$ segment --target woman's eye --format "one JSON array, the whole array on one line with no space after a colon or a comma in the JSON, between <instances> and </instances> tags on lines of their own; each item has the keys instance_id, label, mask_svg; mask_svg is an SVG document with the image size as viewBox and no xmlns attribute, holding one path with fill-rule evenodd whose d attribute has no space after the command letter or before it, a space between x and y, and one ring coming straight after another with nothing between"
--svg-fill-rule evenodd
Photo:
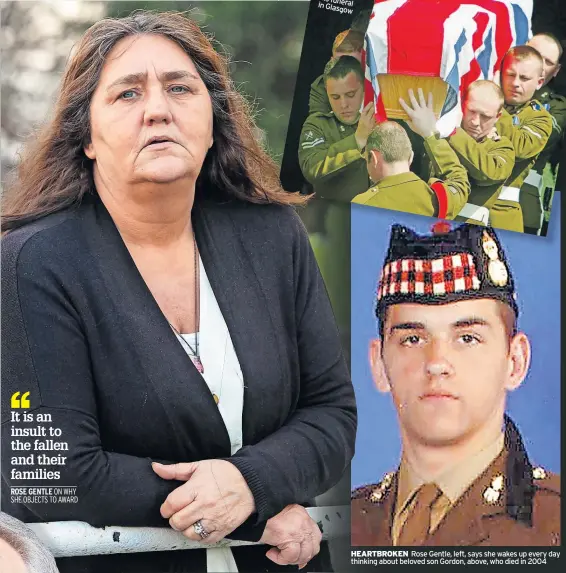
<instances>
[{"instance_id":1,"label":"woman's eye","mask_svg":"<svg viewBox=\"0 0 566 573\"><path fill-rule=\"evenodd\" d=\"M136 94L137 93L133 90L127 90L123 92L122 92L119 97L121 99L132 99Z\"/></svg>"},{"instance_id":2,"label":"woman's eye","mask_svg":"<svg viewBox=\"0 0 566 573\"><path fill-rule=\"evenodd\" d=\"M170 87L170 91L177 94L186 93L190 91L186 86L177 85Z\"/></svg>"}]
</instances>

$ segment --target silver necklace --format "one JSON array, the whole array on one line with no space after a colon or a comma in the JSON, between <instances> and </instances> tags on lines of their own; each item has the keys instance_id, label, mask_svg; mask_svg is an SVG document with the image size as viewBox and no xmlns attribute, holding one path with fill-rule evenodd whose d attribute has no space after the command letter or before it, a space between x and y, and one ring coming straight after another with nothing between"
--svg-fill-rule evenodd
<instances>
[{"instance_id":1,"label":"silver necklace","mask_svg":"<svg viewBox=\"0 0 566 573\"><path fill-rule=\"evenodd\" d=\"M199 345L200 308L199 307L200 274L200 272L196 240L193 232L194 258L194 271L195 293L194 305L196 321L195 336L195 348L189 343L173 325L169 321L169 324L173 331L178 335L179 339L190 351L189 356L194 365L201 374L204 374L204 367L200 358Z\"/></svg>"}]
</instances>

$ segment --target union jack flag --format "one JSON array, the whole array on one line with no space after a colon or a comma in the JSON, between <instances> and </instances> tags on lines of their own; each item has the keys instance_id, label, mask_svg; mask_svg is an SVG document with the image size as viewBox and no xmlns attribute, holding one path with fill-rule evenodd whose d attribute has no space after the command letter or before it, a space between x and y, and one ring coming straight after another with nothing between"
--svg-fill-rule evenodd
<instances>
[{"instance_id":1,"label":"union jack flag","mask_svg":"<svg viewBox=\"0 0 566 573\"><path fill-rule=\"evenodd\" d=\"M365 105L374 100L377 121L384 121L387 117L378 82L376 78L377 74L398 74L441 78L449 86L437 127L442 134L447 134L460 124L461 116L460 102L462 93L471 82L480 79L493 79L500 66L502 58L512 46L524 44L531 36L531 23L533 0L474 0L467 2L451 0L375 0L365 40L364 52L365 70Z\"/></svg>"}]
</instances>

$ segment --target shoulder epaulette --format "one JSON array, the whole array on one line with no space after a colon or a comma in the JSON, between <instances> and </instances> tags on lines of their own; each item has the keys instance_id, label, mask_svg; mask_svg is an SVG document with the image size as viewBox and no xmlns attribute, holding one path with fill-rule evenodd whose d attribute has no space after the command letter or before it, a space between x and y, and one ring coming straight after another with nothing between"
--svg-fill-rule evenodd
<instances>
[{"instance_id":1,"label":"shoulder epaulette","mask_svg":"<svg viewBox=\"0 0 566 573\"><path fill-rule=\"evenodd\" d=\"M394 473L389 471L378 484L370 484L358 487L351 492L351 499L364 499L373 503L379 503L391 486L393 481Z\"/></svg>"},{"instance_id":2,"label":"shoulder epaulette","mask_svg":"<svg viewBox=\"0 0 566 573\"><path fill-rule=\"evenodd\" d=\"M533 468L532 474L533 478L533 482L536 488L551 491L559 495L561 492L560 475L546 471L543 467L539 466Z\"/></svg>"}]
</instances>

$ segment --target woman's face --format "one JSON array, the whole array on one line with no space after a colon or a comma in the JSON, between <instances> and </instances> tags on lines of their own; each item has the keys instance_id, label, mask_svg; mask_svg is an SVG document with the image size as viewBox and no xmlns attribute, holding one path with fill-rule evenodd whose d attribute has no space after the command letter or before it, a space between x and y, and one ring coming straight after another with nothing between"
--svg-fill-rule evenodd
<instances>
[{"instance_id":1,"label":"woman's face","mask_svg":"<svg viewBox=\"0 0 566 573\"><path fill-rule=\"evenodd\" d=\"M139 35L125 38L117 43L108 55L90 105L91 142L84 148L86 155L95 162L95 174L106 187L114 188L149 182L156 183L195 182L206 155L213 142L212 127L213 123L212 106L210 96L191 59L176 43L160 35ZM150 143L153 137L163 139L163 143Z\"/></svg>"}]
</instances>

